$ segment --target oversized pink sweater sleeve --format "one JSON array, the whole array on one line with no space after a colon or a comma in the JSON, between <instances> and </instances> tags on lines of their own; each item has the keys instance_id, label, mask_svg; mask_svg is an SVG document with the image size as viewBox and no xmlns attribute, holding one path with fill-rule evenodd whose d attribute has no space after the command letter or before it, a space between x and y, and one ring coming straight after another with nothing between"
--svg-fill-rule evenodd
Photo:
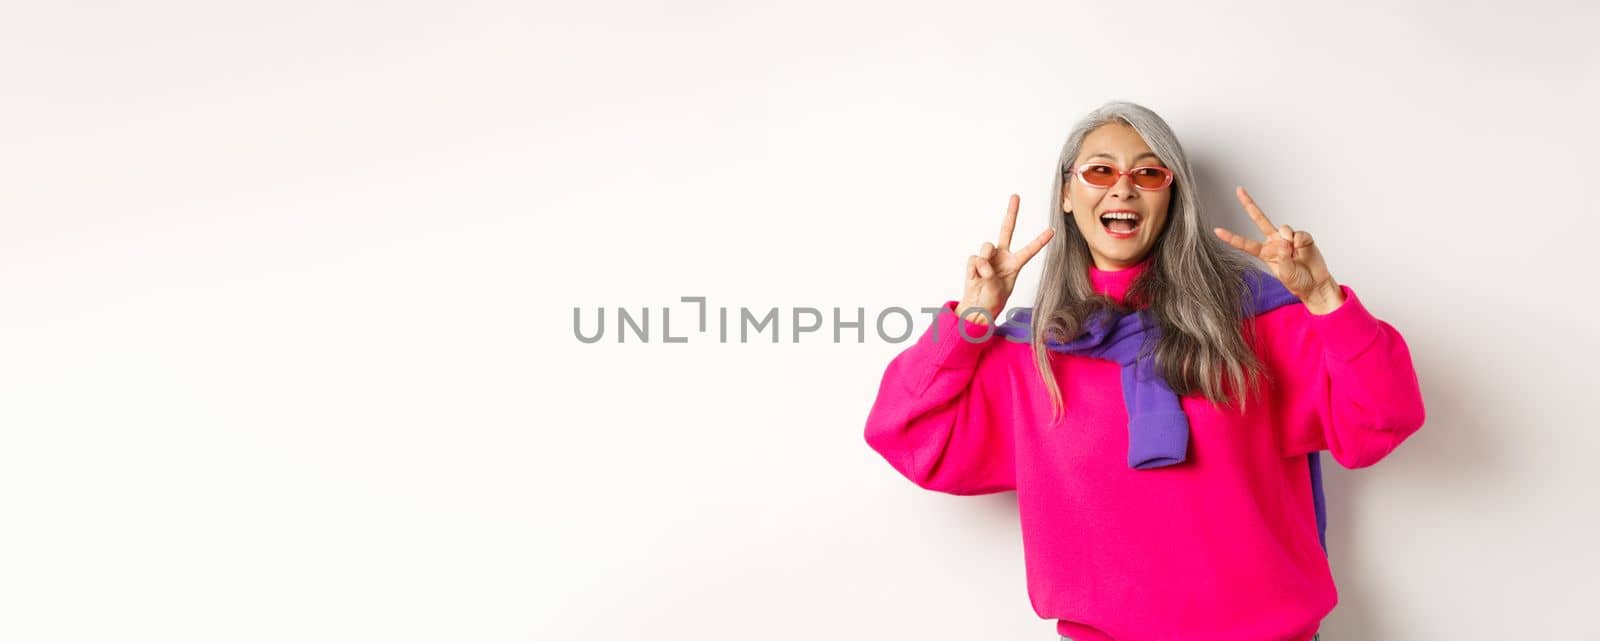
<instances>
[{"instance_id":1,"label":"oversized pink sweater sleeve","mask_svg":"<svg viewBox=\"0 0 1600 641\"><path fill-rule=\"evenodd\" d=\"M1011 385L1005 362L993 357L1007 339L996 336L977 343L961 338L959 330L976 339L985 335L987 327L970 323L955 314L956 301L947 301L931 326L888 364L865 426L865 441L904 476L922 488L957 495L988 494L1016 489Z\"/></svg>"},{"instance_id":2,"label":"oversized pink sweater sleeve","mask_svg":"<svg viewBox=\"0 0 1600 641\"><path fill-rule=\"evenodd\" d=\"M1340 285L1346 299L1336 310L1322 315L1312 314L1302 303L1283 307L1261 316L1270 343L1265 351L1270 374L1279 380L1275 387L1282 414L1282 453L1287 456L1298 456L1325 449L1344 467L1353 469L1378 463L1424 424L1425 410L1415 369L1406 342L1395 328L1372 315L1348 286Z\"/></svg>"}]
</instances>

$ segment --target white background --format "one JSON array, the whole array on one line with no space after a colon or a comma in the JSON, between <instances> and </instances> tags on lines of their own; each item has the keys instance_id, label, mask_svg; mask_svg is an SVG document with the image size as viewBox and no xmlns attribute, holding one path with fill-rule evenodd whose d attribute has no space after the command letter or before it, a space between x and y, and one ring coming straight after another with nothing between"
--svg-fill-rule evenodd
<instances>
[{"instance_id":1,"label":"white background","mask_svg":"<svg viewBox=\"0 0 1600 641\"><path fill-rule=\"evenodd\" d=\"M1323 628L1326 641L1576 638L1595 629L1600 426L1595 418L1595 289L1596 9L1579 2L1389 4L1322 9L1273 3L1049 2L1029 4L804 2L453 3L304 2L5 3L0 32L0 636L9 639L917 639L1055 639L1054 622L1036 618L1026 595L1014 493L960 498L918 490L865 445L861 431L885 364L905 343L832 343L831 325L793 341L787 315L797 307L916 308L958 297L965 257L995 235L1009 193L1023 197L1018 239L1042 230L1055 155L1073 120L1110 98L1136 101L1164 115L1190 152L1214 223L1250 231L1229 190L1244 184L1274 219L1315 233L1335 275L1408 339L1429 409L1426 427L1375 468L1327 467L1331 557L1342 600ZM696 331L685 296L705 296L712 307L780 309L782 341L724 342ZM651 309L651 342L579 342L572 308ZM662 343L661 307L671 307L677 344ZM1013 300L1029 301L1038 273L1030 270Z\"/></svg>"}]
</instances>

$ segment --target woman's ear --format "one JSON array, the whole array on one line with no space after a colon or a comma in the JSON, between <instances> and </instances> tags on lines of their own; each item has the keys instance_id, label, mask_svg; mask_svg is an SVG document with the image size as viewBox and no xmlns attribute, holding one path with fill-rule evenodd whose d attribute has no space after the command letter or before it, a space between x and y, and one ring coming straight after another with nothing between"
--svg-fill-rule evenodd
<instances>
[{"instance_id":1,"label":"woman's ear","mask_svg":"<svg viewBox=\"0 0 1600 641\"><path fill-rule=\"evenodd\" d=\"M1063 186L1062 190L1061 207L1063 213L1070 214L1072 210L1072 206L1070 200L1070 185L1066 186Z\"/></svg>"}]
</instances>

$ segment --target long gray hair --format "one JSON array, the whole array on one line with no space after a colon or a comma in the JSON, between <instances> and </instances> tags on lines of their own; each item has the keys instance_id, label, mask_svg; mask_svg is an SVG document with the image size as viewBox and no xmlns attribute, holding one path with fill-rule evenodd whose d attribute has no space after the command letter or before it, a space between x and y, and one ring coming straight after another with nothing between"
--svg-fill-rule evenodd
<instances>
[{"instance_id":1,"label":"long gray hair","mask_svg":"<svg viewBox=\"0 0 1600 641\"><path fill-rule=\"evenodd\" d=\"M1077 122L1062 147L1054 172L1050 218L1055 234L1036 295L1030 335L1036 362L1051 397L1055 423L1062 417L1064 403L1050 363L1045 341L1048 335L1065 342L1079 335L1087 318L1101 307L1126 313L1145 303L1159 326L1160 338L1153 350L1158 370L1175 394L1182 396L1198 390L1215 406L1229 402L1230 393L1245 391L1237 400L1243 413L1247 396L1254 392L1263 369L1243 334L1248 299L1243 288L1244 271L1256 269L1247 256L1217 239L1204 224L1195 180L1181 145L1167 123L1150 109L1128 102L1112 101L1096 109ZM1118 121L1131 125L1175 176L1166 224L1146 258L1151 261L1127 291L1127 307L1094 291L1087 271L1093 260L1087 240L1063 209L1064 168L1074 164L1087 134L1100 126ZM1140 354L1153 353L1147 342Z\"/></svg>"}]
</instances>

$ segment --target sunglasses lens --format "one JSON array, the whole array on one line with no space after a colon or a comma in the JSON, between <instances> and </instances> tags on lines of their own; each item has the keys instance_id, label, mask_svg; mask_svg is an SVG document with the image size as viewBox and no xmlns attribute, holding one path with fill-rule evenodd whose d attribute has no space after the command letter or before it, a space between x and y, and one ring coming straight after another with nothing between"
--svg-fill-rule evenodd
<instances>
[{"instance_id":1,"label":"sunglasses lens","mask_svg":"<svg viewBox=\"0 0 1600 641\"><path fill-rule=\"evenodd\" d=\"M1090 165L1080 168L1080 174L1086 183L1099 187L1108 187L1116 183L1118 179L1118 174L1110 167L1106 165Z\"/></svg>"},{"instance_id":2,"label":"sunglasses lens","mask_svg":"<svg viewBox=\"0 0 1600 641\"><path fill-rule=\"evenodd\" d=\"M1160 168L1152 167L1142 167L1134 170L1131 177L1135 186L1146 189L1157 189L1163 186L1167 183L1167 172Z\"/></svg>"}]
</instances>

